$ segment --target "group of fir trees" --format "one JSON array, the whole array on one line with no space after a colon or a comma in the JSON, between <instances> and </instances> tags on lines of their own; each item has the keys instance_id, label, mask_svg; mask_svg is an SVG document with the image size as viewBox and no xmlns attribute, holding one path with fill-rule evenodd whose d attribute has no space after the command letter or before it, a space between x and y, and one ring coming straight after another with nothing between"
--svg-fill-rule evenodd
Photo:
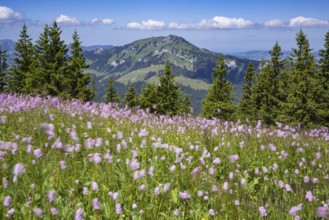
<instances>
[{"instance_id":1,"label":"group of fir trees","mask_svg":"<svg viewBox=\"0 0 329 220\"><path fill-rule=\"evenodd\" d=\"M159 78L159 84L157 85L151 83L147 83L143 86L140 97L138 94L133 84L130 84L127 90L124 98L123 103L130 108L134 108L138 106L141 108L146 109L153 113L165 115L185 115L191 113L191 104L188 95L182 95L180 89L175 83L174 78L176 76L171 73L171 66L167 63L164 70L163 74ZM114 81L112 76L109 76L108 81L108 85L104 97L105 102L119 103L119 97L115 88L114 87Z\"/></svg>"},{"instance_id":2,"label":"group of fir trees","mask_svg":"<svg viewBox=\"0 0 329 220\"><path fill-rule=\"evenodd\" d=\"M90 79L90 75L84 72L88 66L82 52L81 43L77 32L75 31L73 35L73 40L70 46L71 56L68 55L68 48L60 36L62 32L55 21L51 27L46 25L35 45L33 45L32 39L27 32L27 26L24 24L20 33L20 37L15 46L15 55L12 66L8 71L6 68L4 52L0 50L1 59L0 86L1 91L5 91L26 94L36 94L56 96L67 98L76 98L85 101L91 100L94 95L93 89L89 88Z\"/></svg>"},{"instance_id":3,"label":"group of fir trees","mask_svg":"<svg viewBox=\"0 0 329 220\"><path fill-rule=\"evenodd\" d=\"M322 125L329 126L329 31L325 37L325 42L324 49L319 51L320 58L318 63L315 59L306 36L301 29L296 35L297 48L292 49L292 55L286 59L281 59L283 54L277 41L270 52L271 59L267 61L263 61L257 71L251 62L247 68L242 88L243 94L237 106L233 104L232 94L233 88L231 83L225 79L226 70L223 55L214 69L213 83L210 88L207 95L202 103L202 115L208 118L215 117L219 117L226 120L237 119L248 119L253 122L257 120L261 120L269 125L279 122L291 124L300 124L304 126Z\"/></svg>"}]
</instances>

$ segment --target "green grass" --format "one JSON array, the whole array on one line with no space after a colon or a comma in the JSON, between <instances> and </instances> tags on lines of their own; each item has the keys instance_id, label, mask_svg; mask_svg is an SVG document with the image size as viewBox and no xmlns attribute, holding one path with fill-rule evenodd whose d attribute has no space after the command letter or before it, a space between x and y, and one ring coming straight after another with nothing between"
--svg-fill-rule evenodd
<instances>
[{"instance_id":1,"label":"green grass","mask_svg":"<svg viewBox=\"0 0 329 220\"><path fill-rule=\"evenodd\" d=\"M77 209L83 209L83 218L88 219L262 219L258 207L265 207L267 214L266 219L295 219L289 213L293 207L302 204L302 209L295 214L302 219L317 219L316 209L328 204L329 194L328 182L329 140L329 132L325 129L311 130L298 130L289 126L278 128L251 127L237 123L188 117L158 117L139 110L120 109L103 104L71 102L51 98L45 99L0 94L0 178L4 181L0 186L0 200L3 205L6 195L12 199L8 206L0 205L0 216L6 216L11 208L16 211L11 219L37 219L35 212L36 208L42 209L42 219L74 219ZM23 164L26 171L17 176L17 182L14 183L14 166L19 163ZM49 201L48 193L54 189L56 195L53 201ZM305 197L309 190L313 195L313 201L308 201ZM92 204L94 199L98 199L100 203L100 210ZM114 201L109 192L118 192L118 199ZM181 198L182 192L188 192L190 197L185 200ZM116 204L120 204L122 209L120 214L116 214ZM55 216L51 215L51 208L56 208L59 213ZM98 183L98 190L93 190L93 182ZM61 168L60 161L65 161L66 169ZM36 150L41 150L43 156L37 157ZM136 180L136 173L143 174ZM306 175L311 180L305 183ZM291 191L286 191L289 184ZM159 194L154 193L159 187ZM227 182L228 189L223 188ZM210 215L213 209L215 216ZM281 183L286 185L281 189Z\"/></svg>"}]
</instances>

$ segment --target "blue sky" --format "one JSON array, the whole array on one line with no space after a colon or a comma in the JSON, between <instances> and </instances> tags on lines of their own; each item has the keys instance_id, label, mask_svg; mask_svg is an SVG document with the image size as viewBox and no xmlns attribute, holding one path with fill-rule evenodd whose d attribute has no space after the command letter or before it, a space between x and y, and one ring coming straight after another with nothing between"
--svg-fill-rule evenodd
<instances>
[{"instance_id":1,"label":"blue sky","mask_svg":"<svg viewBox=\"0 0 329 220\"><path fill-rule=\"evenodd\" d=\"M165 36L171 34L181 36L196 45L213 51L232 52L254 50L270 50L277 40L284 50L288 50L295 46L295 35L301 27L309 38L312 48L317 50L323 47L325 34L329 29L329 0L323 0L226 0L144 0L95 0L91 1L75 0L0 0L0 39L17 39L23 22L28 25L29 34L36 40L42 31L45 24L51 24L53 20L57 20L63 31L62 38L69 42L73 32L76 28L84 45L106 44L117 45L123 45L142 38L157 36Z\"/></svg>"}]
</instances>

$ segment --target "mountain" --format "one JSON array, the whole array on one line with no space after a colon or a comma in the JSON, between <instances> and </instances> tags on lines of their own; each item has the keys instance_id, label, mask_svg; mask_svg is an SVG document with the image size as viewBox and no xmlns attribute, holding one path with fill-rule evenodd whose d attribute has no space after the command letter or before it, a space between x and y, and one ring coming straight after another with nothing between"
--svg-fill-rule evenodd
<instances>
[{"instance_id":1,"label":"mountain","mask_svg":"<svg viewBox=\"0 0 329 220\"><path fill-rule=\"evenodd\" d=\"M169 62L173 67L172 71L176 76L176 83L178 83L184 93L189 94L196 113L200 112L201 102L205 95L212 81L212 70L221 54L202 49L197 47L180 37L172 35L164 37L155 37L139 40L129 44L109 49L98 49L85 51L84 54L91 66L89 70L97 79L98 91L99 100L103 96L108 76L113 75L116 81L116 85L122 98L130 82L133 83L139 92L142 86L146 82L158 82L158 76L162 71L166 62ZM257 69L260 61L254 61L229 55L226 55L225 62L229 71L228 78L232 83L236 85L237 97L241 92L241 87L245 73L246 68L249 62L253 62Z\"/></svg>"},{"instance_id":2,"label":"mountain","mask_svg":"<svg viewBox=\"0 0 329 220\"><path fill-rule=\"evenodd\" d=\"M248 52L243 52L229 53L230 55L242 58L250 59L259 61L264 60L269 60L271 57L269 53L269 51L246 51ZM283 51L282 59L284 59L291 55L292 53L292 51ZM312 54L314 55L315 59L319 59L319 55L318 52L313 52Z\"/></svg>"},{"instance_id":3,"label":"mountain","mask_svg":"<svg viewBox=\"0 0 329 220\"><path fill-rule=\"evenodd\" d=\"M9 67L11 64L12 60L14 56L15 48L15 42L11 40L7 39L3 39L5 40L0 40L0 48L3 50L7 51L8 61Z\"/></svg>"}]
</instances>

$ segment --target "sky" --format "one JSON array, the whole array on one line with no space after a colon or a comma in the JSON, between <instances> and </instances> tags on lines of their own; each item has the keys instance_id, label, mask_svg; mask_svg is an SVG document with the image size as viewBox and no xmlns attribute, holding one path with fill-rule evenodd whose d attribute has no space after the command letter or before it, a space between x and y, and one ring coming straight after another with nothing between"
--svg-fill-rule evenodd
<instances>
[{"instance_id":1,"label":"sky","mask_svg":"<svg viewBox=\"0 0 329 220\"><path fill-rule=\"evenodd\" d=\"M63 31L62 38L69 43L75 30L77 30L83 45L109 45L120 46L144 38L159 36L166 36L170 34L180 36L199 47L218 52L243 52L253 50L270 50L277 40L284 51L296 47L295 36L301 28L306 33L312 48L316 51L323 47L325 34L329 31L329 0L203 0L74 0L0 0L0 39L8 39L17 40L23 23L27 24L29 35L36 41L46 24L51 24L55 20L60 26Z\"/></svg>"}]
</instances>

